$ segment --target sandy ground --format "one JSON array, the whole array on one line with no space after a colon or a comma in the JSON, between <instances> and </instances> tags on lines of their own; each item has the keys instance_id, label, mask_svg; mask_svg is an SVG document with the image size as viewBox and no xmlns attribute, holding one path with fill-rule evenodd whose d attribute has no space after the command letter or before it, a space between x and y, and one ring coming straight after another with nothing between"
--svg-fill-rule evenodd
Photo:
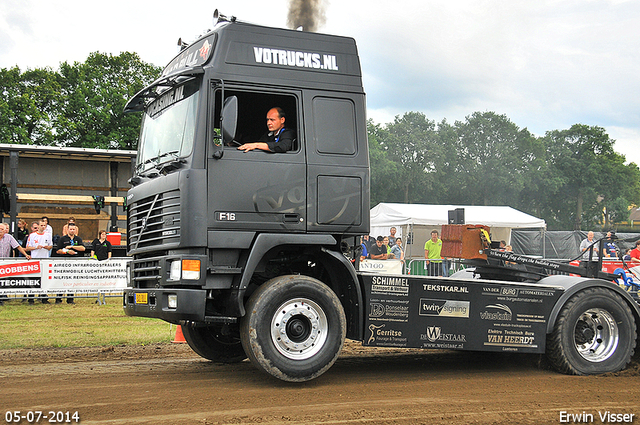
<instances>
[{"instance_id":1,"label":"sandy ground","mask_svg":"<svg viewBox=\"0 0 640 425\"><path fill-rule=\"evenodd\" d=\"M314 381L298 384L281 382L257 370L247 361L231 365L214 364L195 355L186 344L166 344L136 347L23 350L0 350L0 403L2 418L6 424L7 412L20 411L22 415L39 411L48 418L33 423L50 423L52 412L77 413L82 424L454 424L550 424L587 422L592 423L615 423L600 417L608 412L621 424L625 417L640 425L640 363L638 354L624 372L602 376L578 377L559 374L548 367L541 356L445 351L366 348L348 341L340 358L328 372Z\"/></svg>"}]
</instances>

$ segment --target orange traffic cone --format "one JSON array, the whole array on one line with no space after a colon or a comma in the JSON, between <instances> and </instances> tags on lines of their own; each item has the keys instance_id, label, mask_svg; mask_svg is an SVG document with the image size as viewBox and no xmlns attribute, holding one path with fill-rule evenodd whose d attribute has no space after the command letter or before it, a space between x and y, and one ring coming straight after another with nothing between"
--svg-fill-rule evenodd
<instances>
[{"instance_id":1,"label":"orange traffic cone","mask_svg":"<svg viewBox=\"0 0 640 425\"><path fill-rule=\"evenodd\" d=\"M178 325L176 329L176 331L174 339L172 342L173 343L186 343L186 341L183 334L182 329L180 325Z\"/></svg>"}]
</instances>

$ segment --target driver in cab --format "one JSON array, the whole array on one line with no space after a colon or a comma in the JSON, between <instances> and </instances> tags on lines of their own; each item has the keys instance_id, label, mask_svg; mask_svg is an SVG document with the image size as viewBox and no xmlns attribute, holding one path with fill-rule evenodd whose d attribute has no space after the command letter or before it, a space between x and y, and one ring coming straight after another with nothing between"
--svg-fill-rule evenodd
<instances>
[{"instance_id":1,"label":"driver in cab","mask_svg":"<svg viewBox=\"0 0 640 425\"><path fill-rule=\"evenodd\" d=\"M267 126L269 131L262 136L257 142L246 143L238 147L238 149L247 152L256 149L271 152L283 153L293 149L293 142L296 136L295 130L285 129L285 114L282 108L278 107L274 107L267 112Z\"/></svg>"}]
</instances>

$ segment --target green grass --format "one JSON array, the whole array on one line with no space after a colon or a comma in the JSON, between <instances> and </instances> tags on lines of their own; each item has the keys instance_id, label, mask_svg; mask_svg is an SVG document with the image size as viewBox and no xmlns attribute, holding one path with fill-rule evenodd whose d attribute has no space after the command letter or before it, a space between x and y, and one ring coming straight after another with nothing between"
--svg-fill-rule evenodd
<instances>
[{"instance_id":1,"label":"green grass","mask_svg":"<svg viewBox=\"0 0 640 425\"><path fill-rule=\"evenodd\" d=\"M50 304L43 304L37 300L32 306L18 298L5 301L4 306L0 306L0 349L55 347L81 347L123 345L144 345L162 342L170 342L174 337L176 327L161 320L126 316L123 311L121 297L108 298L105 305L96 304L97 298L75 298L76 304L55 304L52 299Z\"/></svg>"}]
</instances>

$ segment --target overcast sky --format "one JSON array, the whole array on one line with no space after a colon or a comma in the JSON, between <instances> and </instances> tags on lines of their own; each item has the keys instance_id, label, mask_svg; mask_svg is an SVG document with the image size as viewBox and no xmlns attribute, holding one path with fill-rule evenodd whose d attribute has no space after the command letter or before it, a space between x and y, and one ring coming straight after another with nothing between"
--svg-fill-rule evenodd
<instances>
[{"instance_id":1,"label":"overcast sky","mask_svg":"<svg viewBox=\"0 0 640 425\"><path fill-rule=\"evenodd\" d=\"M369 117L383 124L408 111L422 111L430 120L455 122L477 111L492 111L505 115L517 125L539 136L549 130L566 129L577 123L602 126L616 142L614 149L640 165L640 2L621 0L397 0L393 2L374 0L331 0L325 7L326 22L318 31L354 37L357 41L363 70ZM215 1L113 0L107 2L39 0L0 0L0 69L18 65L22 70L48 66L56 70L61 62L85 61L90 51L117 54L123 51L137 52L144 61L163 66L177 53L178 37L191 41L212 26L211 19L214 8L248 22L279 27L287 27L288 0L219 0Z\"/></svg>"}]
</instances>

